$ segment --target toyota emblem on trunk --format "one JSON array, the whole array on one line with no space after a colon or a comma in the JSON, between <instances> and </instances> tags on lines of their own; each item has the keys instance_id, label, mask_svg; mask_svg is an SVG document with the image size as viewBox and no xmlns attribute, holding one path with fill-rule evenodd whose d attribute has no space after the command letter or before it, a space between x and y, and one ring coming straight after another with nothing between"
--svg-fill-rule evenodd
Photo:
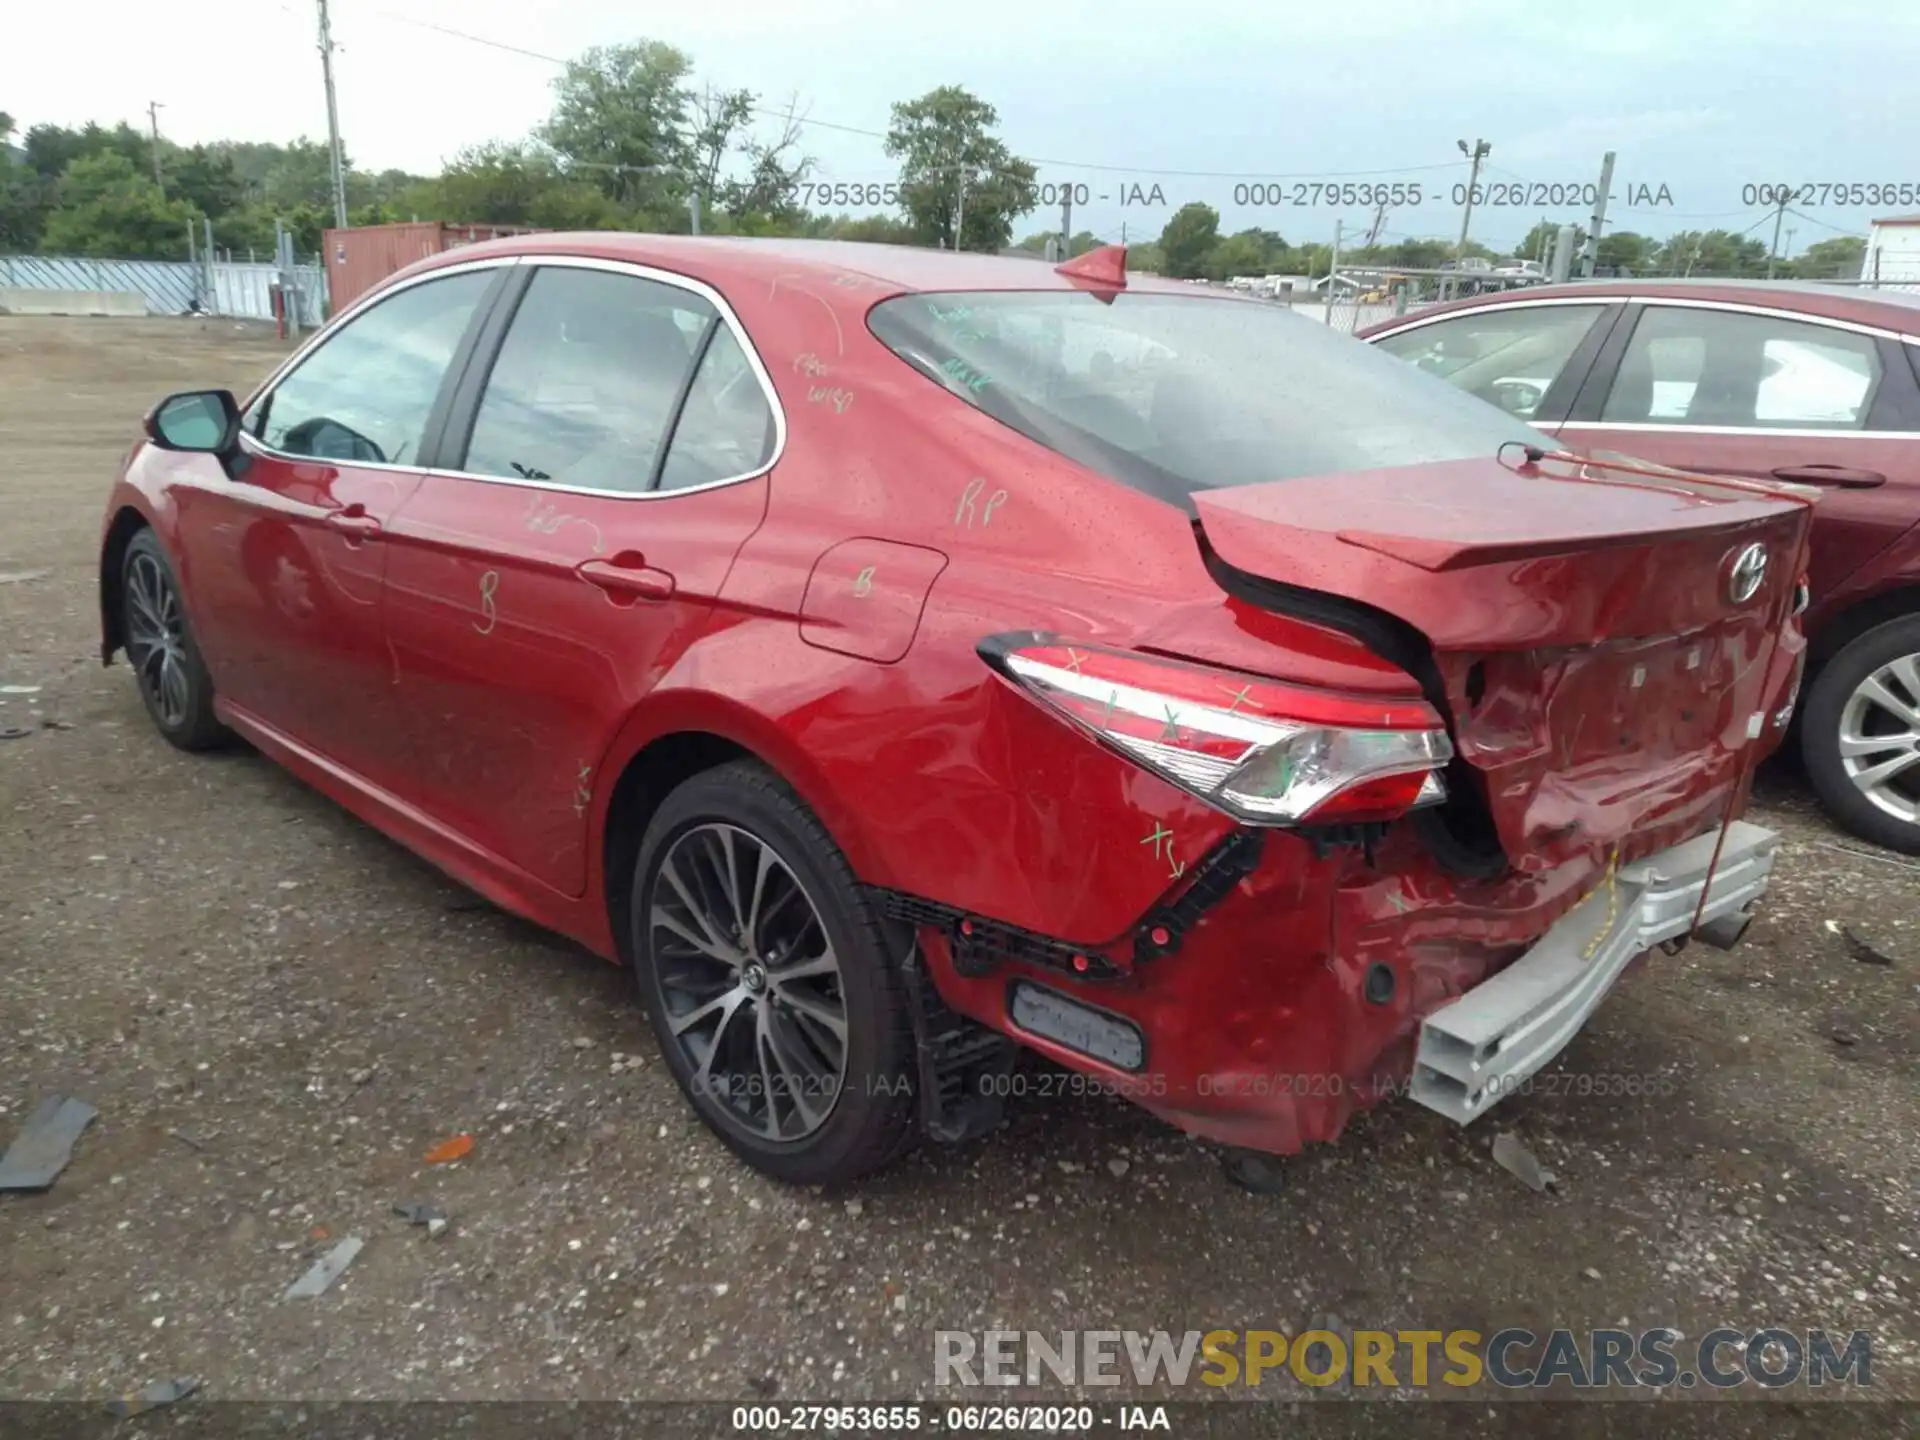
<instances>
[{"instance_id":1,"label":"toyota emblem on trunk","mask_svg":"<svg viewBox=\"0 0 1920 1440\"><path fill-rule=\"evenodd\" d=\"M1756 594L1765 580L1769 558L1765 545L1753 543L1740 550L1730 563L1727 574L1727 594L1733 604L1744 604Z\"/></svg>"}]
</instances>

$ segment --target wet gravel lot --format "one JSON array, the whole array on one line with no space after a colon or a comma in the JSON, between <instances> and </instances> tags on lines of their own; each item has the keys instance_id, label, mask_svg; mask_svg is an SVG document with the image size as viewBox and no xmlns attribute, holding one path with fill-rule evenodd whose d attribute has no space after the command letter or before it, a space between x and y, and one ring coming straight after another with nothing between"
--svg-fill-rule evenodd
<instances>
[{"instance_id":1,"label":"wet gravel lot","mask_svg":"<svg viewBox=\"0 0 1920 1440\"><path fill-rule=\"evenodd\" d=\"M1736 952L1693 947L1623 986L1540 1086L1468 1131L1405 1103L1361 1119L1338 1145L1294 1159L1282 1194L1250 1195L1224 1180L1217 1155L1115 1099L1028 1094L997 1137L959 1150L925 1149L845 1195L786 1189L748 1172L696 1123L663 1067L625 974L486 906L250 751L189 758L150 730L126 666L99 667L95 562L104 491L146 405L172 388L249 384L283 351L269 333L223 321L0 320L0 687L1 726L0 805L0 1147L47 1094L79 1095L101 1112L51 1191L0 1195L0 1397L100 1397L178 1374L201 1377L203 1397L837 1400L932 1396L932 1330L1375 1327L1388 1329L1649 1327L1870 1331L1875 1393L1920 1400L1920 866L1845 837L1822 821L1790 768L1765 776L1756 818L1786 835L1770 904ZM342 1278L317 1299L282 1298L313 1262L350 1235L366 1243ZM1518 1135L1559 1183L1535 1194L1489 1158L1497 1131ZM435 1236L392 1212L408 1200L439 1206L451 1223ZM475 1144L456 1164L424 1164L429 1149L465 1133ZM1863 962L1838 925L1866 934L1894 963Z\"/></svg>"}]
</instances>

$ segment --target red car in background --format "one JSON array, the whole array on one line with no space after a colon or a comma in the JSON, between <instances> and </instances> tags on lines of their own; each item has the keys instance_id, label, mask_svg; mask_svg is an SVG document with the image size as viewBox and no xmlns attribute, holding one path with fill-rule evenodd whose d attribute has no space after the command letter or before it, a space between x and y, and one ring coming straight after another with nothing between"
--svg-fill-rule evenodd
<instances>
[{"instance_id":1,"label":"red car in background","mask_svg":"<svg viewBox=\"0 0 1920 1440\"><path fill-rule=\"evenodd\" d=\"M1577 449L1624 452L1692 472L1788 480L1821 488L1812 537L1808 675L1798 734L1809 777L1832 816L1856 834L1907 853L1920 853L1920 294L1791 282L1711 281L1606 281L1532 288L1430 308L1369 328L1361 337L1530 422Z\"/></svg>"},{"instance_id":2,"label":"red car in background","mask_svg":"<svg viewBox=\"0 0 1920 1440\"><path fill-rule=\"evenodd\" d=\"M1557 1055L1629 964L1655 947L1737 939L1766 885L1776 840L1741 815L1754 762L1780 740L1804 647L1797 624L1809 507L1789 489L1601 467L1542 451L1538 432L1389 357L1260 303L1129 276L1112 249L1061 266L881 246L592 234L522 237L420 262L340 316L247 399L196 391L160 402L111 494L100 553L105 658L124 647L159 732L187 750L237 735L495 902L634 968L664 1057L698 1113L751 1164L794 1182L842 1181L883 1162L919 1133L958 1140L993 1124L1018 1045L1085 1073L1194 1134L1269 1153L1335 1137L1352 1112L1398 1092L1466 1122Z\"/></svg>"}]
</instances>

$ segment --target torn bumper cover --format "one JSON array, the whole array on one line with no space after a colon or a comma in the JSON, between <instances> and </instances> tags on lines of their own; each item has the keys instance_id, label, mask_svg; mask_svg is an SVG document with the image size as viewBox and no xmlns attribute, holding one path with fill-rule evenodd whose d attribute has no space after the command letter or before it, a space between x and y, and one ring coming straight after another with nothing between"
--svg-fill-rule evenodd
<instances>
[{"instance_id":1,"label":"torn bumper cover","mask_svg":"<svg viewBox=\"0 0 1920 1440\"><path fill-rule=\"evenodd\" d=\"M1411 1087L1414 1100L1462 1124L1470 1122L1549 1063L1583 1026L1633 959L1657 945L1695 932L1696 908L1702 938L1737 932L1768 883L1778 836L1756 825L1737 820L1728 826L1715 863L1716 831L1625 866L1553 926L1517 961L1459 998L1430 1013L1421 1025Z\"/></svg>"}]
</instances>

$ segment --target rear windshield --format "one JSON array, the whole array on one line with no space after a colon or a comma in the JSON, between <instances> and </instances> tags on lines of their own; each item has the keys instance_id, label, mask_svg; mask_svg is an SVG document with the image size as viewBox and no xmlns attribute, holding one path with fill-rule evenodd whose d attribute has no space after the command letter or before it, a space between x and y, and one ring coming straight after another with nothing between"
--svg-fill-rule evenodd
<instances>
[{"instance_id":1,"label":"rear windshield","mask_svg":"<svg viewBox=\"0 0 1920 1440\"><path fill-rule=\"evenodd\" d=\"M871 330L894 352L959 397L1040 444L1118 480L1184 507L1194 491L1316 475L1494 455L1504 442L1543 443L1542 432L1390 355L1277 305L1201 295L1123 294L1108 300L1089 292L983 292L904 296L883 302L870 315Z\"/></svg>"}]
</instances>

